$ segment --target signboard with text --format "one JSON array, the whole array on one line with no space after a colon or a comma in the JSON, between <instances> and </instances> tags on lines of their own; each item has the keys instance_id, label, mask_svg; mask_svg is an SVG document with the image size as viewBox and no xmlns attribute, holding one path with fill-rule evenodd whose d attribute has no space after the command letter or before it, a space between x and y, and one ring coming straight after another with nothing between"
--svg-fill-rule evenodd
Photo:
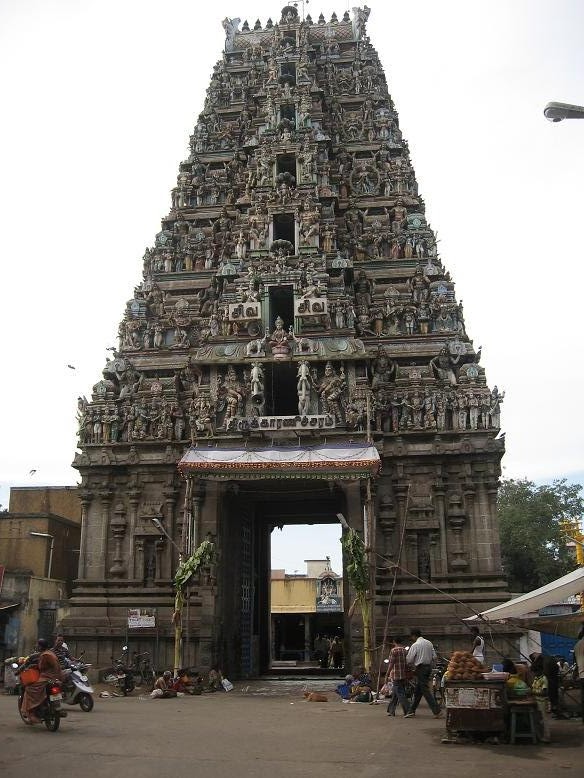
<instances>
[{"instance_id":1,"label":"signboard with text","mask_svg":"<svg viewBox=\"0 0 584 778\"><path fill-rule=\"evenodd\" d=\"M141 608L137 608L133 609L128 609L127 614L128 629L152 628L156 628L156 609Z\"/></svg>"}]
</instances>

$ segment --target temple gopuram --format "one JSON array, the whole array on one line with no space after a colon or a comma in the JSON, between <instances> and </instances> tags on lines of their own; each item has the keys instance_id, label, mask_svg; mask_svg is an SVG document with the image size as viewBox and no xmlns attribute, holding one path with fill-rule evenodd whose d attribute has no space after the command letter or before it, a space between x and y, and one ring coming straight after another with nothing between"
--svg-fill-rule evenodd
<instances>
[{"instance_id":1,"label":"temple gopuram","mask_svg":"<svg viewBox=\"0 0 584 778\"><path fill-rule=\"evenodd\" d=\"M79 450L73 464L80 472L83 521L78 581L64 627L68 641L102 667L129 640L131 650L151 650L160 668L171 665L173 634L173 579L180 553L189 555L206 538L215 542L216 559L191 581L184 615L184 665L205 668L216 662L233 678L266 673L270 664L270 535L275 526L345 522L362 533L370 557L375 646L380 644L388 614L393 634L416 625L444 651L469 641L460 619L505 600L495 505L504 443L499 439L501 392L489 387L450 276L439 254L380 60L367 35L368 7L314 21L290 5L264 24L225 18L225 49L216 66L161 228L143 258L142 279L128 302L119 327L119 343L90 397L79 399ZM358 662L364 641L360 616L347 613L353 598L346 575L343 584L345 656Z\"/></svg>"}]
</instances>

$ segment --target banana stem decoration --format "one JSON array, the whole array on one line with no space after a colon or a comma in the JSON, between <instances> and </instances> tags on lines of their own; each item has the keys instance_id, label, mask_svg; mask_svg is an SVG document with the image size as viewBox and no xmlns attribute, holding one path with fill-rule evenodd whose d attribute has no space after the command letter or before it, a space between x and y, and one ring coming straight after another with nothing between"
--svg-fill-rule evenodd
<instances>
[{"instance_id":1,"label":"banana stem decoration","mask_svg":"<svg viewBox=\"0 0 584 778\"><path fill-rule=\"evenodd\" d=\"M182 629L182 612L184 604L186 588L191 578L203 567L210 564L214 560L215 546L210 540L204 540L189 558L183 561L178 567L174 577L175 593L175 605L172 619L175 626L174 671L176 676L181 667Z\"/></svg>"},{"instance_id":2,"label":"banana stem decoration","mask_svg":"<svg viewBox=\"0 0 584 778\"><path fill-rule=\"evenodd\" d=\"M369 596L370 579L369 570L369 564L365 545L361 537L352 527L344 532L341 541L347 562L345 570L348 580L356 595L356 601L359 605L361 611L363 624L364 656L364 665L367 670L371 667L372 659L371 626L371 600Z\"/></svg>"}]
</instances>

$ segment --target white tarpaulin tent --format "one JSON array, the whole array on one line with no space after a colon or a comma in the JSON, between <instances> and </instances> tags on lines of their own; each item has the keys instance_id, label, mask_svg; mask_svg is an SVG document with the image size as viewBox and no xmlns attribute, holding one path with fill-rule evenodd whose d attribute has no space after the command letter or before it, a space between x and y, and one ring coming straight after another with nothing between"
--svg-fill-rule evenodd
<instances>
[{"instance_id":1,"label":"white tarpaulin tent","mask_svg":"<svg viewBox=\"0 0 584 778\"><path fill-rule=\"evenodd\" d=\"M463 620L467 622L480 620L489 622L502 621L509 619L516 619L545 607L561 602L567 598L584 591L584 567L580 567L574 571L541 587L481 613Z\"/></svg>"}]
</instances>

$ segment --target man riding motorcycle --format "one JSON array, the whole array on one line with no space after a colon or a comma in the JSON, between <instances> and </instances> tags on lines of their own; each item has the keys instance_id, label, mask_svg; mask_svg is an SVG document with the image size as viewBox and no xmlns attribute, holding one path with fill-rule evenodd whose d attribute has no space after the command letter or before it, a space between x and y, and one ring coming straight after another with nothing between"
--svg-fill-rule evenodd
<instances>
[{"instance_id":1,"label":"man riding motorcycle","mask_svg":"<svg viewBox=\"0 0 584 778\"><path fill-rule=\"evenodd\" d=\"M38 681L27 685L24 690L24 695L21 709L21 713L26 716L30 724L40 723L41 719L36 716L34 710L44 702L46 697L46 684L52 681L61 680L61 671L58 659L54 653L48 647L48 642L42 638L38 640L36 657L38 669L40 674Z\"/></svg>"}]
</instances>

